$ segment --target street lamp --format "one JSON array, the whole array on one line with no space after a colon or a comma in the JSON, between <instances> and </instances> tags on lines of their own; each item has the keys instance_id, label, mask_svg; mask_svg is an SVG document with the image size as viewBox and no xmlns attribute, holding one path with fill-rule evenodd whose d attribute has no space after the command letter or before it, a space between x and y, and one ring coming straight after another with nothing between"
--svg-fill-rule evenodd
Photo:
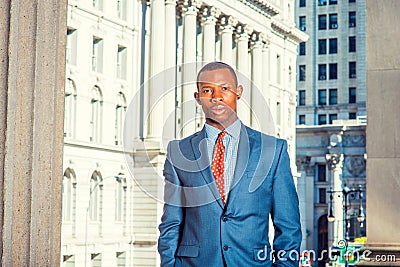
<instances>
[{"instance_id":1,"label":"street lamp","mask_svg":"<svg viewBox=\"0 0 400 267\"><path fill-rule=\"evenodd\" d=\"M365 215L363 205L363 193L364 191L360 185L356 188L351 189L345 185L341 191L328 190L328 192L330 195L330 200L329 207L328 218L327 218L329 222L334 222L335 218L333 214L333 194L337 193L343 195L343 210L344 220L345 238L346 242L345 247L346 262L345 266L348 267L348 259L347 255L348 243L350 239L349 235L350 223L350 215L355 215L355 213L349 214L350 209L349 208L349 204L351 204L352 200L356 200L358 197L359 203L359 207L357 215L357 220L360 224L361 227L363 227L363 223L365 220Z\"/></svg>"},{"instance_id":2,"label":"street lamp","mask_svg":"<svg viewBox=\"0 0 400 267\"><path fill-rule=\"evenodd\" d=\"M90 187L90 191L87 209L86 208L86 213L85 232L85 267L87 266L88 258L87 252L88 230L88 219L89 213L91 206L92 194L95 192L99 185L102 185L102 182L105 180L113 178L117 181L124 178L124 175L120 173L120 174L113 176L109 176L102 178L100 175L100 180L97 180L97 183L92 187Z\"/></svg>"}]
</instances>

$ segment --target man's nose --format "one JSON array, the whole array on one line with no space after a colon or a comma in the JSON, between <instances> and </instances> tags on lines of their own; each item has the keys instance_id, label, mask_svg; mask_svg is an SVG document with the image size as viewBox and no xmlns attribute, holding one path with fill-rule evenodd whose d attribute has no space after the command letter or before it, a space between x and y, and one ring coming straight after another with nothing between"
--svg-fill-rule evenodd
<instances>
[{"instance_id":1,"label":"man's nose","mask_svg":"<svg viewBox=\"0 0 400 267\"><path fill-rule=\"evenodd\" d=\"M220 90L217 89L213 91L212 98L212 102L214 102L214 103L223 101L223 98L221 93Z\"/></svg>"}]
</instances>

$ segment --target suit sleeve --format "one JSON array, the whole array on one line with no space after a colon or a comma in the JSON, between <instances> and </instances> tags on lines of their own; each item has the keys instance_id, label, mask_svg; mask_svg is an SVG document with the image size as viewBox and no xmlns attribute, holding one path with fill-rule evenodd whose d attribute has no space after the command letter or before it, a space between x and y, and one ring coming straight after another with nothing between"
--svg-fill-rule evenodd
<instances>
[{"instance_id":1,"label":"suit sleeve","mask_svg":"<svg viewBox=\"0 0 400 267\"><path fill-rule=\"evenodd\" d=\"M278 144L282 144L277 147L276 155L279 157L274 178L273 193L273 203L272 216L275 232L273 246L275 254L275 266L298 266L299 253L302 236L301 231L298 196L295 187L290 167L290 161L287 149L287 142L279 139Z\"/></svg>"},{"instance_id":2,"label":"suit sleeve","mask_svg":"<svg viewBox=\"0 0 400 267\"><path fill-rule=\"evenodd\" d=\"M165 179L164 196L164 205L163 214L159 228L160 234L158 242L158 251L160 255L162 267L173 267L175 264L175 255L181 235L181 227L184 216L184 207L183 209L184 199L181 184L170 157L168 157L168 153L171 153L171 143L169 143L167 151L167 158L165 162L163 175L164 174Z\"/></svg>"}]
</instances>

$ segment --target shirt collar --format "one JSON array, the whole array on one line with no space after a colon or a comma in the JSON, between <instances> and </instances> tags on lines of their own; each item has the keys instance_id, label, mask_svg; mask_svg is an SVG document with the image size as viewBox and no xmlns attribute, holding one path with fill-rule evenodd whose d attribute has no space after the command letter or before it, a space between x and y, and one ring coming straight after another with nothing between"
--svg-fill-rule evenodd
<instances>
[{"instance_id":1,"label":"shirt collar","mask_svg":"<svg viewBox=\"0 0 400 267\"><path fill-rule=\"evenodd\" d=\"M229 135L235 139L239 139L240 136L241 122L238 118L236 121L226 128L225 129L225 130ZM205 124L205 128L207 136L209 139L213 140L217 138L219 133L221 132L221 130L217 128L206 123Z\"/></svg>"}]
</instances>

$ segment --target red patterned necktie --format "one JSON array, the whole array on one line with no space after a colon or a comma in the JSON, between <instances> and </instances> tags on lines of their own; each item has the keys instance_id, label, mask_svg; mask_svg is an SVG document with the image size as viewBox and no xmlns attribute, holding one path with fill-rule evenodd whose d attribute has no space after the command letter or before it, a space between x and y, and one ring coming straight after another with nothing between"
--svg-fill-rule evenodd
<instances>
[{"instance_id":1,"label":"red patterned necktie","mask_svg":"<svg viewBox=\"0 0 400 267\"><path fill-rule=\"evenodd\" d=\"M212 172L219 192L221 196L221 200L225 206L224 183L224 164L225 148L223 144L223 139L226 134L226 132L220 132L218 136L214 150L214 153L212 163Z\"/></svg>"}]
</instances>

